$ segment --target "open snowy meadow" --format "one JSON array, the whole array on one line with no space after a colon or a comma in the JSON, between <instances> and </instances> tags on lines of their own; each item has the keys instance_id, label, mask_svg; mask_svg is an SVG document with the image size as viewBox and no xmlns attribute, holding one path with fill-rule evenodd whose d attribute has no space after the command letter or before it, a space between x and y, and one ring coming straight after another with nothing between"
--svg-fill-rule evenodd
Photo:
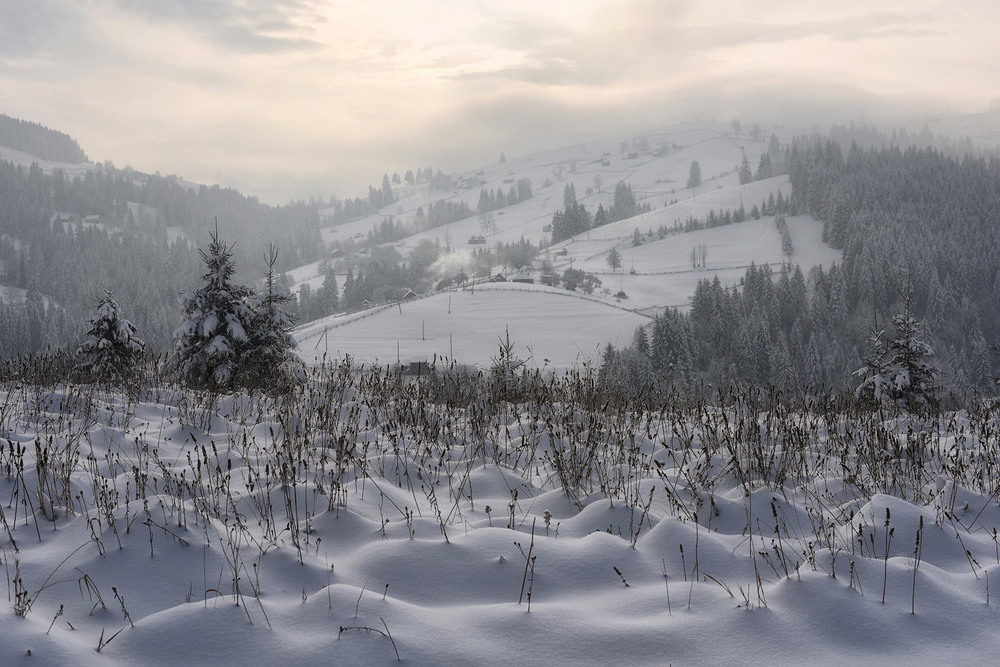
<instances>
[{"instance_id":1,"label":"open snowy meadow","mask_svg":"<svg viewBox=\"0 0 1000 667\"><path fill-rule=\"evenodd\" d=\"M1000 518L996 408L923 419L898 414L849 412L833 399L798 405L763 392L715 392L708 401L654 393L640 406L597 388L590 373L473 376L441 367L417 380L386 369L340 365L313 370L309 383L291 395L211 395L152 382L128 391L55 383L37 367L0 386L0 514L8 607L0 653L2 664L395 664L724 664L753 658L779 663L978 663L999 650Z\"/></svg>"}]
</instances>

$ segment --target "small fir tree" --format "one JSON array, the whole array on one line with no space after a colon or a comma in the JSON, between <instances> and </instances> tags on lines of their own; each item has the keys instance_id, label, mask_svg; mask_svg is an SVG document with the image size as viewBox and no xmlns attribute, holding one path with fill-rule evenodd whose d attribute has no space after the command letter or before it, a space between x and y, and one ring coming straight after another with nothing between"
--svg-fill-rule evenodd
<instances>
[{"instance_id":1,"label":"small fir tree","mask_svg":"<svg viewBox=\"0 0 1000 667\"><path fill-rule=\"evenodd\" d=\"M920 324L913 316L911 310L912 291L905 300L905 308L903 312L892 317L897 336L888 346L895 372L893 388L898 399L911 409L923 409L936 405L935 390L938 371L929 361L935 354L934 348L923 338Z\"/></svg>"},{"instance_id":2,"label":"small fir tree","mask_svg":"<svg viewBox=\"0 0 1000 667\"><path fill-rule=\"evenodd\" d=\"M912 288L903 292L904 310L891 318L897 335L890 341L884 340L884 330L873 326L870 351L862 367L854 373L863 378L855 393L858 398L867 397L877 402L894 401L899 405L912 410L922 410L936 406L935 381L939 371L929 362L935 353L933 348L922 336L920 323L913 317L911 309L913 295Z\"/></svg>"},{"instance_id":3,"label":"small fir tree","mask_svg":"<svg viewBox=\"0 0 1000 667\"><path fill-rule=\"evenodd\" d=\"M339 305L339 288L337 282L335 271L332 266L327 268L322 285L319 291L319 298L322 305L321 310L322 316L326 316L331 315L337 312ZM269 254L268 261L268 287L269 293L272 291L271 286L273 275L273 265ZM288 299L282 299L282 303L286 303L292 300L290 296ZM272 247L271 253L276 252Z\"/></svg>"},{"instance_id":4,"label":"small fir tree","mask_svg":"<svg viewBox=\"0 0 1000 667\"><path fill-rule=\"evenodd\" d=\"M644 327L640 326L636 328L633 339L632 347L640 354L647 357L650 355L650 347L647 333Z\"/></svg>"},{"instance_id":5,"label":"small fir tree","mask_svg":"<svg viewBox=\"0 0 1000 667\"><path fill-rule=\"evenodd\" d=\"M744 153L741 165L738 171L739 183L744 184L750 183L753 179L753 172L748 159Z\"/></svg>"},{"instance_id":6,"label":"small fir tree","mask_svg":"<svg viewBox=\"0 0 1000 667\"><path fill-rule=\"evenodd\" d=\"M614 271L622 267L622 261L621 257L616 248L612 248L607 258L607 263Z\"/></svg>"},{"instance_id":7,"label":"small fir tree","mask_svg":"<svg viewBox=\"0 0 1000 667\"><path fill-rule=\"evenodd\" d=\"M291 333L295 322L285 308L294 299L293 295L278 292L274 268L277 258L277 249L272 246L265 260L267 265L266 292L252 298L253 312L250 323L249 346L241 360L241 382L243 386L274 390L280 390L304 378L304 366L294 351L298 345Z\"/></svg>"},{"instance_id":8,"label":"small fir tree","mask_svg":"<svg viewBox=\"0 0 1000 667\"><path fill-rule=\"evenodd\" d=\"M701 186L702 178L700 164L696 161L692 161L690 166L689 177L686 185L690 188Z\"/></svg>"},{"instance_id":9,"label":"small fir tree","mask_svg":"<svg viewBox=\"0 0 1000 667\"><path fill-rule=\"evenodd\" d=\"M603 206L603 204L599 204L599 205L594 217L594 228L599 227L609 223L609 219L608 215Z\"/></svg>"},{"instance_id":10,"label":"small fir tree","mask_svg":"<svg viewBox=\"0 0 1000 667\"><path fill-rule=\"evenodd\" d=\"M193 387L215 390L225 390L234 387L239 377L240 363L252 345L250 338L254 314L249 302L255 294L250 287L231 283L236 267L228 245L219 240L217 231L212 234L208 253L200 251L208 270L203 276L204 287L182 294L183 310L186 322L174 332L176 355L173 361L180 380Z\"/></svg>"},{"instance_id":11,"label":"small fir tree","mask_svg":"<svg viewBox=\"0 0 1000 667\"><path fill-rule=\"evenodd\" d=\"M90 327L83 342L76 351L77 361L74 371L79 379L94 381L121 381L132 374L143 352L145 345L133 323L121 317L119 305L111 290L106 290L105 295L98 304L96 312L90 320Z\"/></svg>"}]
</instances>

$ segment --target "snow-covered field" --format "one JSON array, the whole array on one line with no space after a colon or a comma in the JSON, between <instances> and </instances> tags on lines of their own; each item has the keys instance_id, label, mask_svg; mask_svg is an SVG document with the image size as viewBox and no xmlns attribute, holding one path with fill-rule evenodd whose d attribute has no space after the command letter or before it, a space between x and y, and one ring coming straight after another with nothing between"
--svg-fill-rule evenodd
<instances>
[{"instance_id":1,"label":"snow-covered field","mask_svg":"<svg viewBox=\"0 0 1000 667\"><path fill-rule=\"evenodd\" d=\"M998 591L1000 568L996 413L960 414L929 422L873 415L807 414L744 399L723 409L665 399L651 413L587 391L586 380L556 379L531 387L512 405L498 383L463 386L454 378L420 386L392 375L332 370L295 399L236 396L215 399L175 389L146 390L141 398L85 387L41 388L7 381L0 390L0 514L5 532L0 547L9 595L0 656L1 664L393 664L720 664L753 660L781 664L982 664L1000 651Z\"/></svg>"},{"instance_id":2,"label":"snow-covered field","mask_svg":"<svg viewBox=\"0 0 1000 667\"><path fill-rule=\"evenodd\" d=\"M603 346L610 342L620 347L630 343L636 327L649 324L650 318L578 293L544 286L512 283L487 283L474 288L438 294L337 318L327 318L300 328L296 333L300 354L305 360L339 359L347 355L359 362L388 364L420 362L445 359L463 365L477 365L487 369L502 343L513 342L515 355L531 367L564 369L600 359Z\"/></svg>"}]
</instances>

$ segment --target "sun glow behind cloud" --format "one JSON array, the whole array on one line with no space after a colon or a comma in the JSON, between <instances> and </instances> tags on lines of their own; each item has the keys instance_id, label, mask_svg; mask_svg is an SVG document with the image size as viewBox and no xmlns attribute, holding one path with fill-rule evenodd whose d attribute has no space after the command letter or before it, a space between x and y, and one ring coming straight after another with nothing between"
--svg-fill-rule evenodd
<instances>
[{"instance_id":1,"label":"sun glow behind cloud","mask_svg":"<svg viewBox=\"0 0 1000 667\"><path fill-rule=\"evenodd\" d=\"M77 137L92 157L245 189L273 202L310 194L352 196L386 172L420 166L463 168L494 159L501 151L513 154L597 136L623 136L669 122L698 117L769 122L829 110L830 118L800 118L802 123L850 120L835 114L900 112L924 104L964 111L980 111L999 94L993 33L1000 22L1000 5L985 0L958 2L901 0L782 3L766 0L718 3L687 0L589 0L585 2L465 2L457 0L367 3L246 0L97 0L87 3L12 0L0 28L0 111L57 127Z\"/></svg>"}]
</instances>

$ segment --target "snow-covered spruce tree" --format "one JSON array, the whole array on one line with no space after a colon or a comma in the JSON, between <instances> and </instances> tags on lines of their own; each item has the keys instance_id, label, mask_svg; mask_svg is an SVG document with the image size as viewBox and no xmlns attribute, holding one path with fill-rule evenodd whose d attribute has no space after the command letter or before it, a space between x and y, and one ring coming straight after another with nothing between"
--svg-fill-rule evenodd
<instances>
[{"instance_id":1,"label":"snow-covered spruce tree","mask_svg":"<svg viewBox=\"0 0 1000 667\"><path fill-rule=\"evenodd\" d=\"M892 381L888 358L888 348L884 339L885 335L885 328L878 328L877 323L872 326L869 338L869 350L863 361L863 366L854 371L854 375L862 378L861 384L855 389L855 398L872 400L878 404L890 400L892 393L891 389Z\"/></svg>"},{"instance_id":2,"label":"snow-covered spruce tree","mask_svg":"<svg viewBox=\"0 0 1000 667\"><path fill-rule=\"evenodd\" d=\"M174 332L175 346L174 368L181 382L196 388L215 390L226 390L234 387L240 377L240 364L251 348L251 334L254 314L250 301L255 295L250 287L230 283L236 267L229 247L219 239L217 231L212 234L208 253L200 251L208 270L203 276L205 286L182 294L182 304L186 322Z\"/></svg>"},{"instance_id":3,"label":"snow-covered spruce tree","mask_svg":"<svg viewBox=\"0 0 1000 667\"><path fill-rule=\"evenodd\" d=\"M305 366L293 350L298 346L291 333L294 321L291 315L284 309L284 305L294 300L292 294L279 292L274 268L277 258L277 249L272 246L267 256L266 291L252 299L253 311L249 333L249 346L241 362L240 385L280 392L305 379Z\"/></svg>"},{"instance_id":4,"label":"snow-covered spruce tree","mask_svg":"<svg viewBox=\"0 0 1000 667\"><path fill-rule=\"evenodd\" d=\"M911 409L923 409L935 406L937 402L935 394L938 371L929 361L935 354L933 347L923 338L920 324L912 315L910 305L913 293L909 291L904 312L892 317L896 332L896 337L888 346L894 368L898 369L895 375L894 388L897 400L902 402Z\"/></svg>"},{"instance_id":5,"label":"snow-covered spruce tree","mask_svg":"<svg viewBox=\"0 0 1000 667\"><path fill-rule=\"evenodd\" d=\"M99 302L95 313L90 320L90 327L83 342L76 351L77 361L73 374L79 379L85 381L106 381L117 382L127 378L133 373L145 347L144 341L139 337L137 328L128 320L121 318L119 305L111 290L106 290L105 295Z\"/></svg>"},{"instance_id":6,"label":"snow-covered spruce tree","mask_svg":"<svg viewBox=\"0 0 1000 667\"><path fill-rule=\"evenodd\" d=\"M913 294L909 289L903 292L904 310L891 318L896 332L894 340L885 342L883 329L874 328L871 340L871 348L863 366L854 373L864 379L855 392L857 397L873 399L877 402L894 401L901 406L913 410L923 410L936 405L935 380L939 372L929 361L935 354L934 349L922 336L920 323L912 316L911 305Z\"/></svg>"}]
</instances>

